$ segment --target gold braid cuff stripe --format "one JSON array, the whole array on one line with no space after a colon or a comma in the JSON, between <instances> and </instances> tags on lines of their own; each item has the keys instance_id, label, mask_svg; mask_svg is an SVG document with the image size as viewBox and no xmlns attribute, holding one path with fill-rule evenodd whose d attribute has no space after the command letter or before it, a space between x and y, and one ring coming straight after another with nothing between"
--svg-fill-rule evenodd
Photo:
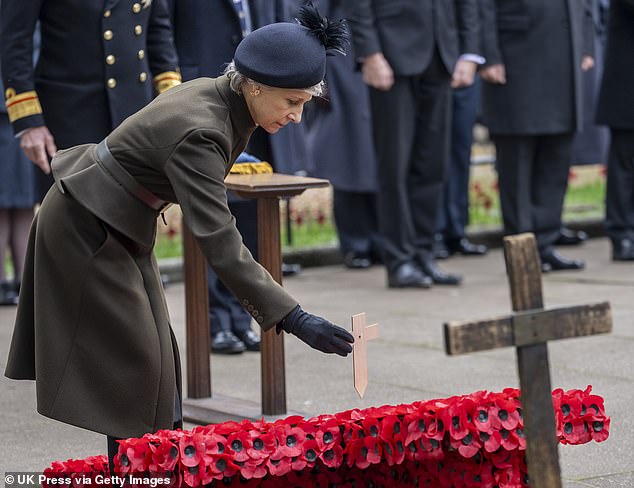
<instances>
[{"instance_id":1,"label":"gold braid cuff stripe","mask_svg":"<svg viewBox=\"0 0 634 488\"><path fill-rule=\"evenodd\" d=\"M32 115L41 114L42 110L36 91L29 91L10 97L6 103L7 111L10 122L12 122Z\"/></svg>"}]
</instances>

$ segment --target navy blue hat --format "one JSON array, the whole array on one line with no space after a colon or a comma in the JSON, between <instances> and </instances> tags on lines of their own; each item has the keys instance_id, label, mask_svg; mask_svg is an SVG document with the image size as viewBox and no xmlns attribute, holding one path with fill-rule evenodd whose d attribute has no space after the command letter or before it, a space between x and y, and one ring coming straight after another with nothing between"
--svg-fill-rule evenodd
<instances>
[{"instance_id":1,"label":"navy blue hat","mask_svg":"<svg viewBox=\"0 0 634 488\"><path fill-rule=\"evenodd\" d=\"M333 51L345 54L345 44L348 40L344 21L331 22L325 17L321 17L317 9L309 2L300 11L296 23L287 22L270 24L255 30L246 36L237 47L234 57L235 66L239 72L257 82L270 86L282 88L309 88L321 82L324 78L326 66L326 56Z\"/></svg>"}]
</instances>

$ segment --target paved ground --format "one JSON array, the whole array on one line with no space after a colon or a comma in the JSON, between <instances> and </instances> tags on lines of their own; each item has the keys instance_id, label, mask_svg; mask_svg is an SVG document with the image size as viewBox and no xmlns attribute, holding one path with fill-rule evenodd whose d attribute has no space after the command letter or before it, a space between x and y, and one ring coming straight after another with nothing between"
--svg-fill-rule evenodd
<instances>
[{"instance_id":1,"label":"paved ground","mask_svg":"<svg viewBox=\"0 0 634 488\"><path fill-rule=\"evenodd\" d=\"M423 291L386 289L383 268L377 267L362 271L348 271L340 265L306 269L301 275L288 279L285 285L307 310L349 327L350 315L365 311L369 321L380 322L381 338L369 344L369 385L364 400L358 398L352 386L351 359L325 356L310 349L291 337L286 339L288 408L311 415L373 405L392 404L472 392L479 389L497 390L518 384L514 351L509 349L456 357L446 357L443 348L442 324L449 320L482 318L507 313L510 309L502 252L494 249L486 258L454 258L441 264L445 269L464 273L466 283L460 288L437 288ZM566 255L587 259L587 269L582 272L557 273L544 276L545 307L570 305L609 300L613 307L614 331L611 335L562 341L550 345L552 387L583 388L590 383L606 400L606 410L612 418L612 434L605 443L580 446L561 446L560 452L563 475L568 488L634 486L634 358L634 264L610 262L607 239L594 239L582 247L566 251ZM35 412L33 384L1 378L0 383L0 408L3 420L0 429L0 471L39 471L57 459L77 458L104 452L106 440L101 436L44 418ZM212 356L213 391L257 402L260 394L259 356L256 352L233 357ZM174 284L166 289L172 318L181 349L185 353L183 297L183 285ZM0 308L0 363L5 364L15 309Z\"/></svg>"}]
</instances>

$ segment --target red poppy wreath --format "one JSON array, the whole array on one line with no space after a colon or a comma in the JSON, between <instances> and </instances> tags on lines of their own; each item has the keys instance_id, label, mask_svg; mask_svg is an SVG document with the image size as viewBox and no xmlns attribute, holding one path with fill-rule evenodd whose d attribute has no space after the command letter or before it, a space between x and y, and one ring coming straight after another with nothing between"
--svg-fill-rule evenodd
<instances>
[{"instance_id":1,"label":"red poppy wreath","mask_svg":"<svg viewBox=\"0 0 634 488\"><path fill-rule=\"evenodd\" d=\"M428 486L433 487L513 487L528 486L525 452L526 445L519 389L506 389L500 393L484 392L408 404L348 411L306 419L295 415L272 423L262 421L232 422L196 427L190 431L164 430L138 438L122 440L115 461L115 472L130 485L168 486L172 488L205 486L290 487ZM609 435L610 418L605 414L603 397L592 394L589 386L584 390L555 390L552 394L559 442L563 444L582 444L594 440L602 443ZM97 477L109 475L106 455L55 463L43 472L48 478L67 479L73 486L92 485Z\"/></svg>"}]
</instances>

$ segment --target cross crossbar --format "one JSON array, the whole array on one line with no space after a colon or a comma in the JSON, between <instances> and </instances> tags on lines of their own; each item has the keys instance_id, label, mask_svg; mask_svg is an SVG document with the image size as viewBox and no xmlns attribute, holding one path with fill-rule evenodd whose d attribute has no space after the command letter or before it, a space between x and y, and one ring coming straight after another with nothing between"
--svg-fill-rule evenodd
<instances>
[{"instance_id":1,"label":"cross crossbar","mask_svg":"<svg viewBox=\"0 0 634 488\"><path fill-rule=\"evenodd\" d=\"M451 356L504 347L530 345L555 340L607 333L612 329L611 307L608 301L593 304L558 308L547 310L529 310L491 319L475 321L454 321L444 324L446 353Z\"/></svg>"}]
</instances>

